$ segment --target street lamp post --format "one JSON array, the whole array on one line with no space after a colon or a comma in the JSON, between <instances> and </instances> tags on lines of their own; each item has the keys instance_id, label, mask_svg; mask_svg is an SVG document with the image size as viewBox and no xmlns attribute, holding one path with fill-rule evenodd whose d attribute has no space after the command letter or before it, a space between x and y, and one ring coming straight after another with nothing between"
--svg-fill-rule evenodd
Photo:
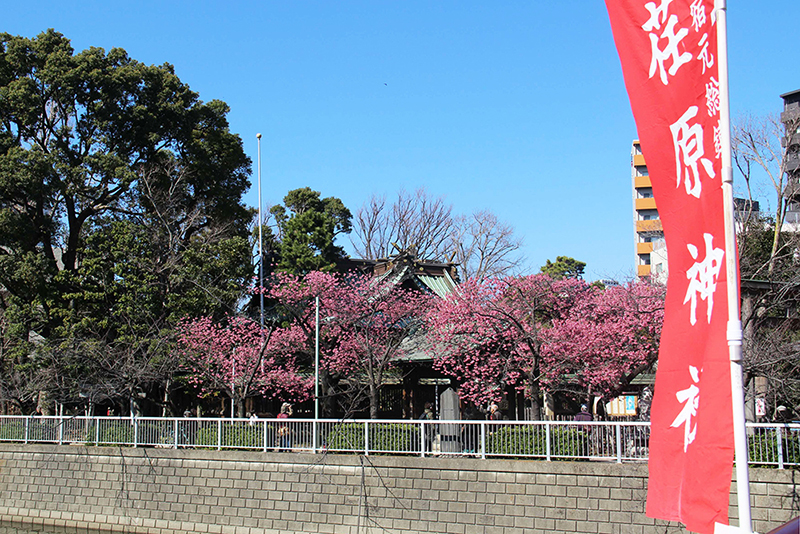
<instances>
[{"instance_id":1,"label":"street lamp post","mask_svg":"<svg viewBox=\"0 0 800 534\"><path fill-rule=\"evenodd\" d=\"M258 148L258 174L257 178L258 184L258 249L259 258L258 261L260 305L260 323L262 339L263 344L264 312L263 277L263 243L262 228L263 224L262 211L262 198L261 175L261 142L262 134L257 132Z\"/></svg>"}]
</instances>

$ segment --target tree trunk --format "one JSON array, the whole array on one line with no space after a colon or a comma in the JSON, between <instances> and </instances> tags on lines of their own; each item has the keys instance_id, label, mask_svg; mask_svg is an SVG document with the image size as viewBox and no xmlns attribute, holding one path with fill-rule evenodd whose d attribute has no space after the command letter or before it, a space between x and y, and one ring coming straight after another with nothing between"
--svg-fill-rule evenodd
<instances>
[{"instance_id":1,"label":"tree trunk","mask_svg":"<svg viewBox=\"0 0 800 534\"><path fill-rule=\"evenodd\" d=\"M320 400L320 418L328 418L335 417L336 411L336 400L335 393L336 385L338 381L331 376L331 373L324 369L322 369L320 373L320 386L322 398Z\"/></svg>"},{"instance_id":2,"label":"tree trunk","mask_svg":"<svg viewBox=\"0 0 800 534\"><path fill-rule=\"evenodd\" d=\"M174 415L173 411L170 405L170 392L171 380L172 379L168 378L164 388L162 410L162 417L168 417L168 409L169 413Z\"/></svg>"},{"instance_id":3,"label":"tree trunk","mask_svg":"<svg viewBox=\"0 0 800 534\"><path fill-rule=\"evenodd\" d=\"M525 420L525 412L524 391L519 391L515 389L516 409L516 415L515 420Z\"/></svg>"},{"instance_id":4,"label":"tree trunk","mask_svg":"<svg viewBox=\"0 0 800 534\"><path fill-rule=\"evenodd\" d=\"M41 415L50 416L55 415L52 409L52 404L46 391L39 391L37 399L37 410Z\"/></svg>"},{"instance_id":5,"label":"tree trunk","mask_svg":"<svg viewBox=\"0 0 800 534\"><path fill-rule=\"evenodd\" d=\"M538 383L532 383L530 388L531 392L531 410L532 408L531 419L534 420L542 420L542 403L540 397L540 389Z\"/></svg>"},{"instance_id":6,"label":"tree trunk","mask_svg":"<svg viewBox=\"0 0 800 534\"><path fill-rule=\"evenodd\" d=\"M781 196L777 199L776 217L774 227L772 248L768 266L768 277L771 281L775 265L776 259L780 244L780 236L781 234L783 221L785 217L785 198Z\"/></svg>"},{"instance_id":7,"label":"tree trunk","mask_svg":"<svg viewBox=\"0 0 800 534\"><path fill-rule=\"evenodd\" d=\"M542 420L542 408L541 391L539 383L537 379L533 378L533 376L529 376L529 393L531 404L531 420Z\"/></svg>"},{"instance_id":8,"label":"tree trunk","mask_svg":"<svg viewBox=\"0 0 800 534\"><path fill-rule=\"evenodd\" d=\"M379 389L371 381L369 388L370 417L370 419L378 419Z\"/></svg>"}]
</instances>

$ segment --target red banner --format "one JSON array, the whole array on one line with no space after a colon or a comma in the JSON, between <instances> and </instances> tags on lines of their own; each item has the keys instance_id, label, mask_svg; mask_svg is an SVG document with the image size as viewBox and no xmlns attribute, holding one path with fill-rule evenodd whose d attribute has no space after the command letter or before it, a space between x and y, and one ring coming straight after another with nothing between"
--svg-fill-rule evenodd
<instances>
[{"instance_id":1,"label":"red banner","mask_svg":"<svg viewBox=\"0 0 800 534\"><path fill-rule=\"evenodd\" d=\"M720 97L717 58L717 29L712 0L606 0L612 28L667 244L668 268L667 300L652 409L647 514L652 517L683 522L691 531L713 534L714 522L728 523L727 516L734 450L730 385L730 364L726 339L727 301L719 113Z\"/></svg>"}]
</instances>

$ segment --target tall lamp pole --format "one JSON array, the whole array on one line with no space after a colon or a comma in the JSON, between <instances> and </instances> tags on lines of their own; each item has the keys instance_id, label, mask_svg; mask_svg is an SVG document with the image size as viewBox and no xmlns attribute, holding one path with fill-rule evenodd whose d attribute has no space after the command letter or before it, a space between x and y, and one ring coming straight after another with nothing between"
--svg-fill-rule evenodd
<instances>
[{"instance_id":1,"label":"tall lamp pole","mask_svg":"<svg viewBox=\"0 0 800 534\"><path fill-rule=\"evenodd\" d=\"M260 320L261 334L263 339L264 317L263 272L263 245L262 228L263 224L262 211L262 199L261 176L261 142L262 134L257 132L256 136L258 141L258 174L257 178L258 184L258 249L259 258L258 260L259 282L260 308Z\"/></svg>"},{"instance_id":2,"label":"tall lamp pole","mask_svg":"<svg viewBox=\"0 0 800 534\"><path fill-rule=\"evenodd\" d=\"M315 401L315 420L319 420L319 296L315 296L315 301L315 391L314 395Z\"/></svg>"}]
</instances>

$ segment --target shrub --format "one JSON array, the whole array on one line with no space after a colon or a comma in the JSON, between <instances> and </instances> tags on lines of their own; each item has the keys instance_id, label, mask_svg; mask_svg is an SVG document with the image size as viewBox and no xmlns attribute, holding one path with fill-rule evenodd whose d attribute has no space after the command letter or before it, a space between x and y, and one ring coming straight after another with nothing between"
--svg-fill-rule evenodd
<instances>
[{"instance_id":1,"label":"shrub","mask_svg":"<svg viewBox=\"0 0 800 534\"><path fill-rule=\"evenodd\" d=\"M543 457L547 455L547 448L546 427L537 425L533 426L506 426L489 433L491 427L487 427L486 453L490 455L535 456ZM558 426L550 426L550 437L551 455L558 457L582 457L588 454L591 429L583 429L577 426L562 427Z\"/></svg>"},{"instance_id":2,"label":"shrub","mask_svg":"<svg viewBox=\"0 0 800 534\"><path fill-rule=\"evenodd\" d=\"M81 424L78 428L74 428L65 435L65 441L72 442L84 443L88 445L95 445L96 427L95 423Z\"/></svg>"},{"instance_id":3,"label":"shrub","mask_svg":"<svg viewBox=\"0 0 800 534\"><path fill-rule=\"evenodd\" d=\"M236 425L223 425L222 444L223 447L241 448L263 448L263 443L262 426Z\"/></svg>"},{"instance_id":4,"label":"shrub","mask_svg":"<svg viewBox=\"0 0 800 534\"><path fill-rule=\"evenodd\" d=\"M546 442L542 427L506 426L493 430L493 426L487 426L486 449L486 454L511 455L537 455L544 456L546 453Z\"/></svg>"},{"instance_id":5,"label":"shrub","mask_svg":"<svg viewBox=\"0 0 800 534\"><path fill-rule=\"evenodd\" d=\"M396 423L383 423L370 424L369 431L369 451L410 451L417 450L419 428L415 425ZM364 423L341 423L334 426L332 430L325 436L324 443L330 450L346 452L347 451L364 451Z\"/></svg>"},{"instance_id":6,"label":"shrub","mask_svg":"<svg viewBox=\"0 0 800 534\"><path fill-rule=\"evenodd\" d=\"M355 423L340 423L335 425L325 437L323 442L330 450L341 451L348 451L353 450L360 451L364 451L364 435L363 424Z\"/></svg>"},{"instance_id":7,"label":"shrub","mask_svg":"<svg viewBox=\"0 0 800 534\"><path fill-rule=\"evenodd\" d=\"M751 463L778 464L778 454L777 433L771 429L764 433L763 428L748 437L748 452ZM792 429L784 428L782 432L782 453L784 463L791 464L796 464L800 462L800 433Z\"/></svg>"},{"instance_id":8,"label":"shrub","mask_svg":"<svg viewBox=\"0 0 800 534\"><path fill-rule=\"evenodd\" d=\"M99 440L101 445L132 445L134 440L134 429L129 421L121 420L123 421L110 421L106 424L102 424L99 433Z\"/></svg>"},{"instance_id":9,"label":"shrub","mask_svg":"<svg viewBox=\"0 0 800 534\"><path fill-rule=\"evenodd\" d=\"M5 441L24 441L25 437L25 421L20 419L21 420L5 420L1 426L0 424L0 440Z\"/></svg>"},{"instance_id":10,"label":"shrub","mask_svg":"<svg viewBox=\"0 0 800 534\"><path fill-rule=\"evenodd\" d=\"M222 429L222 434L221 447L228 449L255 448L262 448L264 444L263 441L263 425L234 425L234 426L223 424ZM217 425L204 427L200 429L197 434L197 446L215 448L218 446L218 436Z\"/></svg>"},{"instance_id":11,"label":"shrub","mask_svg":"<svg viewBox=\"0 0 800 534\"><path fill-rule=\"evenodd\" d=\"M212 427L206 427L199 430L197 438L197 445L205 447L212 447L216 448L218 443L218 435L216 426Z\"/></svg>"},{"instance_id":12,"label":"shrub","mask_svg":"<svg viewBox=\"0 0 800 534\"><path fill-rule=\"evenodd\" d=\"M398 423L392 424L379 424L370 426L370 449L384 451L412 451L412 445L418 440L419 430L418 426Z\"/></svg>"}]
</instances>

